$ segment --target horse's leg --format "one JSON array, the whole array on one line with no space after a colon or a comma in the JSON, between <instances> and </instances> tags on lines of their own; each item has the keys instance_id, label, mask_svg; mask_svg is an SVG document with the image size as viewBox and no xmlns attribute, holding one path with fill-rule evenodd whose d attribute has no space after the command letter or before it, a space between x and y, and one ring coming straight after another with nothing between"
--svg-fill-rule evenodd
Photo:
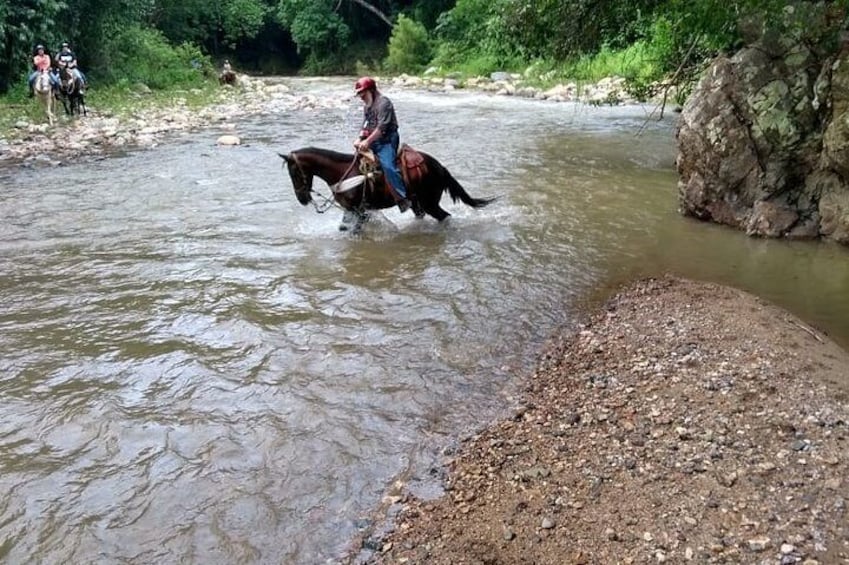
<instances>
[{"instance_id":1,"label":"horse's leg","mask_svg":"<svg viewBox=\"0 0 849 565\"><path fill-rule=\"evenodd\" d=\"M441 222L450 216L450 213L441 208L438 204L435 204L426 208L425 207L425 212L430 215L434 217L437 221Z\"/></svg>"},{"instance_id":2,"label":"horse's leg","mask_svg":"<svg viewBox=\"0 0 849 565\"><path fill-rule=\"evenodd\" d=\"M416 218L421 220L426 214L426 213L420 202L418 198L414 197L411 200L411 206Z\"/></svg>"},{"instance_id":3,"label":"horse's leg","mask_svg":"<svg viewBox=\"0 0 849 565\"><path fill-rule=\"evenodd\" d=\"M356 222L357 218L357 212L350 210L345 210L340 224L338 228L340 232L341 231L346 231Z\"/></svg>"},{"instance_id":4,"label":"horse's leg","mask_svg":"<svg viewBox=\"0 0 849 565\"><path fill-rule=\"evenodd\" d=\"M422 217L426 214L430 215L440 222L441 222L451 215L439 206L439 202L443 191L441 183L425 182L416 187L417 196L414 201L413 210L417 217Z\"/></svg>"},{"instance_id":5,"label":"horse's leg","mask_svg":"<svg viewBox=\"0 0 849 565\"><path fill-rule=\"evenodd\" d=\"M356 235L361 233L364 226L370 218L370 214L363 210L358 210L354 212L356 216L356 221L351 232Z\"/></svg>"}]
</instances>

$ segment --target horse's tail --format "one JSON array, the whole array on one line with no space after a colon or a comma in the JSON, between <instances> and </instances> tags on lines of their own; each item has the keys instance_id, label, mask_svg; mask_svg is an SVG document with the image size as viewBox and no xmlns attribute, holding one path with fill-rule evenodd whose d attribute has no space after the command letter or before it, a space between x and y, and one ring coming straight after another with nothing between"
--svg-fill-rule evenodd
<instances>
[{"instance_id":1,"label":"horse's tail","mask_svg":"<svg viewBox=\"0 0 849 565\"><path fill-rule=\"evenodd\" d=\"M484 198L475 198L469 195L459 182L456 180L446 168L439 163L445 183L445 185L452 199L455 203L459 200L470 207L477 208L483 207L494 201L496 197Z\"/></svg>"}]
</instances>

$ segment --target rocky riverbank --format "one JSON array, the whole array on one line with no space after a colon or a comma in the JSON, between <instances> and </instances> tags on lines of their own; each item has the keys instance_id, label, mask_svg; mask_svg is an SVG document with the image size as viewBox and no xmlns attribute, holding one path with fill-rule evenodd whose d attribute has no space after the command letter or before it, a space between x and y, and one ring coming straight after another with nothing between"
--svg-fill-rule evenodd
<instances>
[{"instance_id":1,"label":"rocky riverbank","mask_svg":"<svg viewBox=\"0 0 849 565\"><path fill-rule=\"evenodd\" d=\"M318 98L312 95L293 92L283 79L276 77L263 78L240 75L236 87L222 87L214 102L201 109L193 108L186 99L193 93L175 94L171 104L164 107L148 104L144 98L150 93L143 85L138 85L138 109L118 115L98 110L96 90L89 96L89 116L71 121L63 116L53 128L45 120L34 123L21 118L9 132L0 132L0 164L55 165L82 157L96 157L131 148L152 147L181 132L213 127L221 130L222 134L235 133L234 119L242 116L274 112L340 108L351 101L343 99ZM520 75L495 73L490 77L474 77L461 82L452 78L398 76L378 79L380 85L393 87L448 92L461 88L498 95L515 96L550 102L576 102L596 105L632 103L636 102L626 91L623 79L612 77L591 85L564 84L545 90L525 86Z\"/></svg>"},{"instance_id":2,"label":"rocky riverbank","mask_svg":"<svg viewBox=\"0 0 849 565\"><path fill-rule=\"evenodd\" d=\"M849 355L819 332L784 311L743 292L721 286L674 279L640 281L614 297L575 334L554 340L530 377L521 407L510 417L465 440L457 455L447 458L446 494L435 500L419 500L403 489L387 497L391 525L365 532L343 563L517 564L692 562L709 563L843 563L849 561L849 516L846 509L849 466Z\"/></svg>"},{"instance_id":3,"label":"rocky riverbank","mask_svg":"<svg viewBox=\"0 0 849 565\"><path fill-rule=\"evenodd\" d=\"M241 74L235 87L223 86L212 104L200 109L194 108L187 102L189 91L182 97L178 92L168 107L158 107L147 103L145 97L148 92L142 84L138 86L138 109L118 116L98 110L96 90L89 96L89 116L72 120L62 119L52 128L46 123L32 123L22 119L15 124L12 131L0 136L0 163L29 165L37 163L55 165L82 157L96 157L131 148L152 147L181 132L216 126L224 134L236 130L232 120L242 116L285 110L300 110L342 106L343 100L320 99L312 95L295 93L279 79L252 78Z\"/></svg>"},{"instance_id":4,"label":"rocky riverbank","mask_svg":"<svg viewBox=\"0 0 849 565\"><path fill-rule=\"evenodd\" d=\"M607 77L595 83L580 83L573 81L557 84L547 88L540 88L529 83L520 73L496 72L487 77L480 76L465 78L461 77L413 76L403 74L391 79L392 86L398 87L449 92L459 89L465 89L486 92L497 95L510 96L555 102L577 102L593 105L613 105L638 103L639 101L628 87L626 79L619 77Z\"/></svg>"}]
</instances>

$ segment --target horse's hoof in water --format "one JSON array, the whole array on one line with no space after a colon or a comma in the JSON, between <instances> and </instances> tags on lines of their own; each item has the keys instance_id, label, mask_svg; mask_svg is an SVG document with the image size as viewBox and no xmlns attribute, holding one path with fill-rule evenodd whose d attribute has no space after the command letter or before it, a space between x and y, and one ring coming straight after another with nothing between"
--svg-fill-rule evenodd
<instances>
[{"instance_id":1,"label":"horse's hoof in water","mask_svg":"<svg viewBox=\"0 0 849 565\"><path fill-rule=\"evenodd\" d=\"M411 202L413 212L416 218L420 219L424 217L425 213L417 199L413 199Z\"/></svg>"},{"instance_id":2,"label":"horse's hoof in water","mask_svg":"<svg viewBox=\"0 0 849 565\"><path fill-rule=\"evenodd\" d=\"M358 216L356 213L349 210L345 210L340 224L338 228L340 232L341 231L348 231L358 220Z\"/></svg>"}]
</instances>

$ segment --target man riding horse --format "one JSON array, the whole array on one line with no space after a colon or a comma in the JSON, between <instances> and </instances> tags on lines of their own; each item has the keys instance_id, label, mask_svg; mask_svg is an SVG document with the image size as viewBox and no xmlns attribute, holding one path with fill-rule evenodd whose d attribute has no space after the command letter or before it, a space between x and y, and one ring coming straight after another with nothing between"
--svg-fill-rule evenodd
<instances>
[{"instance_id":1,"label":"man riding horse","mask_svg":"<svg viewBox=\"0 0 849 565\"><path fill-rule=\"evenodd\" d=\"M411 204L407 197L407 189L396 162L400 141L398 130L398 123L393 104L390 99L379 92L375 80L370 77L362 77L355 83L355 93L364 101L364 124L359 139L354 142L354 146L358 151L363 152L371 148L379 160L386 182L394 192L399 210L403 213L409 209Z\"/></svg>"},{"instance_id":2,"label":"man riding horse","mask_svg":"<svg viewBox=\"0 0 849 565\"><path fill-rule=\"evenodd\" d=\"M233 71L232 66L229 59L225 59L222 68L221 72L219 75L219 83L223 85L224 84L235 85L237 77L235 72Z\"/></svg>"},{"instance_id":3,"label":"man riding horse","mask_svg":"<svg viewBox=\"0 0 849 565\"><path fill-rule=\"evenodd\" d=\"M80 80L80 93L85 95L85 90L87 85L87 81L85 76L79 69L77 65L77 60L75 55L71 50L68 42L63 42L60 51L57 55L57 63L60 69L66 68L74 78Z\"/></svg>"}]
</instances>

